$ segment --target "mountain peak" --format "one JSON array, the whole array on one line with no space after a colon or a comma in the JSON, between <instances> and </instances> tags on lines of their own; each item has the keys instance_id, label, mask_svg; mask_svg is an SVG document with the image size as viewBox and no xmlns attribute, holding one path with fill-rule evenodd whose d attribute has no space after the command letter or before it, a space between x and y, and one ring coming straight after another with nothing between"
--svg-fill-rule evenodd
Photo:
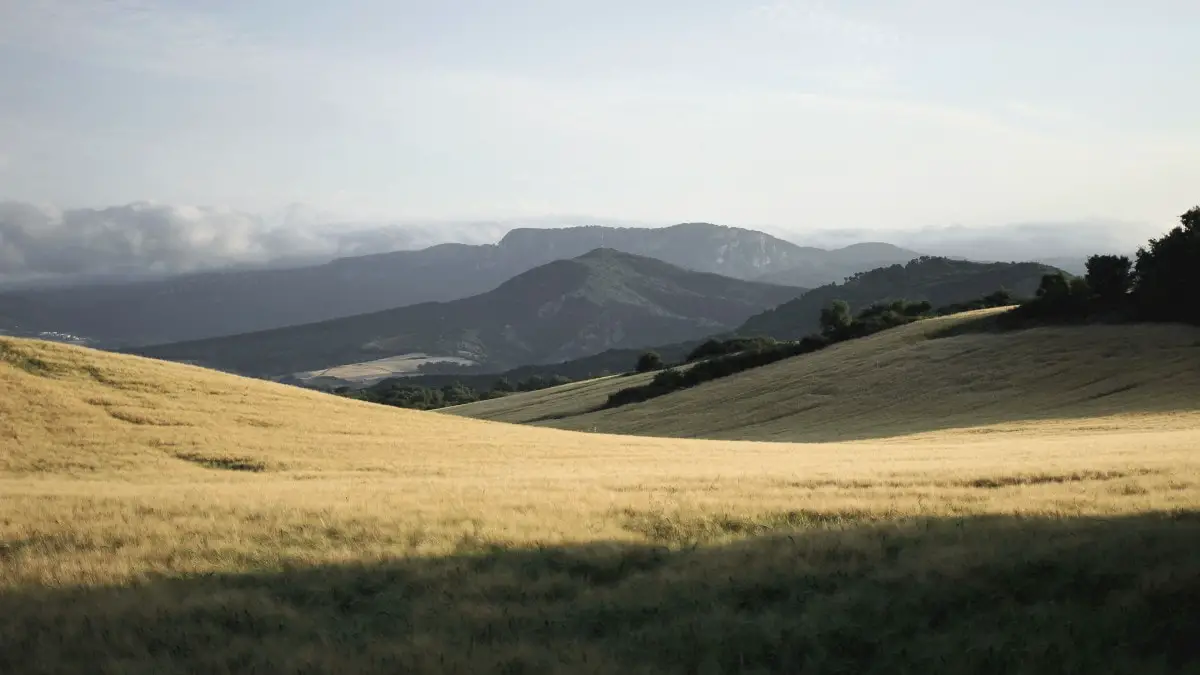
<instances>
[{"instance_id":1,"label":"mountain peak","mask_svg":"<svg viewBox=\"0 0 1200 675\"><path fill-rule=\"evenodd\" d=\"M182 360L256 376L279 376L413 354L465 358L497 371L521 365L554 362L596 354L611 348L635 348L696 339L733 328L756 313L798 296L804 289L734 279L710 273L687 270L659 260L601 247L573 259L555 260L519 274L485 293L449 302L423 304L261 332L144 348L139 353L169 360Z\"/></svg>"},{"instance_id":2,"label":"mountain peak","mask_svg":"<svg viewBox=\"0 0 1200 675\"><path fill-rule=\"evenodd\" d=\"M641 258L644 256L639 256L608 247L598 247L576 257L577 260L593 260L620 259Z\"/></svg>"}]
</instances>

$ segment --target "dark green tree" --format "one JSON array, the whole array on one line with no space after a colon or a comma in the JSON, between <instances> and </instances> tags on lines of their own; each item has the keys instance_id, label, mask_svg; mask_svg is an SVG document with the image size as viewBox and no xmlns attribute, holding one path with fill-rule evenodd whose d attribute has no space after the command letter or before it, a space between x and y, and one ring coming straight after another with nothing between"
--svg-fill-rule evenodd
<instances>
[{"instance_id":1,"label":"dark green tree","mask_svg":"<svg viewBox=\"0 0 1200 675\"><path fill-rule=\"evenodd\" d=\"M636 372L643 373L658 370L664 366L660 355L656 352L652 351L648 351L639 356L636 365Z\"/></svg>"},{"instance_id":2,"label":"dark green tree","mask_svg":"<svg viewBox=\"0 0 1200 675\"><path fill-rule=\"evenodd\" d=\"M853 321L853 317L848 303L842 300L833 300L829 306L821 310L819 321L822 334L829 336L835 336L843 334L849 329Z\"/></svg>"},{"instance_id":3,"label":"dark green tree","mask_svg":"<svg viewBox=\"0 0 1200 675\"><path fill-rule=\"evenodd\" d=\"M1139 249L1134 266L1135 278L1133 297L1135 305L1142 318L1160 321L1185 321L1200 324L1200 205L1180 216L1181 224L1160 238L1150 240L1147 246Z\"/></svg>"},{"instance_id":4,"label":"dark green tree","mask_svg":"<svg viewBox=\"0 0 1200 675\"><path fill-rule=\"evenodd\" d=\"M1011 292L1007 288L1002 288L984 297L982 304L988 307L999 307L1011 305L1016 302Z\"/></svg>"},{"instance_id":5,"label":"dark green tree","mask_svg":"<svg viewBox=\"0 0 1200 675\"><path fill-rule=\"evenodd\" d=\"M517 388L520 391L526 392L539 390L550 386L547 379L540 375L535 374L518 383Z\"/></svg>"},{"instance_id":6,"label":"dark green tree","mask_svg":"<svg viewBox=\"0 0 1200 675\"><path fill-rule=\"evenodd\" d=\"M1132 262L1128 257L1113 255L1093 255L1088 258L1086 264L1086 281L1092 292L1101 304L1108 307L1116 307L1124 303L1133 285Z\"/></svg>"},{"instance_id":7,"label":"dark green tree","mask_svg":"<svg viewBox=\"0 0 1200 675\"><path fill-rule=\"evenodd\" d=\"M1071 292L1070 285L1065 275L1061 273L1056 273L1052 274L1047 274L1043 276L1036 294L1038 298L1050 303L1059 302L1069 297Z\"/></svg>"}]
</instances>

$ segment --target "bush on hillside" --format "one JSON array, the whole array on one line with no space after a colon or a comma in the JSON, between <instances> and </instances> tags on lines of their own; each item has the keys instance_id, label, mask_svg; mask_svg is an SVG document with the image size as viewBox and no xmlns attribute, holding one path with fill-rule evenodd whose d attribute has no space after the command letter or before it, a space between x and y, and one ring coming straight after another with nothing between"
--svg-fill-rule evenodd
<instances>
[{"instance_id":1,"label":"bush on hillside","mask_svg":"<svg viewBox=\"0 0 1200 675\"><path fill-rule=\"evenodd\" d=\"M846 301L838 299L833 301L820 311L819 323L822 334L828 336L838 336L848 330L853 321L849 305Z\"/></svg>"},{"instance_id":2,"label":"bush on hillside","mask_svg":"<svg viewBox=\"0 0 1200 675\"><path fill-rule=\"evenodd\" d=\"M498 398L517 392L533 391L572 382L569 378L559 375L548 377L535 375L514 384L506 378L499 378L490 390L478 391L457 381L440 387L427 387L408 383L405 378L390 378L360 391L353 391L346 387L335 388L331 393L380 404L413 409L428 410Z\"/></svg>"},{"instance_id":3,"label":"bush on hillside","mask_svg":"<svg viewBox=\"0 0 1200 675\"><path fill-rule=\"evenodd\" d=\"M657 352L649 351L644 353L638 358L635 369L639 373L649 372L661 369L663 365L661 357Z\"/></svg>"},{"instance_id":4,"label":"bush on hillside","mask_svg":"<svg viewBox=\"0 0 1200 675\"><path fill-rule=\"evenodd\" d=\"M976 300L960 303L955 303L938 308L937 315L942 316L985 309L1009 306L1020 303L1009 290L1002 288L995 292Z\"/></svg>"},{"instance_id":5,"label":"bush on hillside","mask_svg":"<svg viewBox=\"0 0 1200 675\"><path fill-rule=\"evenodd\" d=\"M700 345L687 355L686 359L688 363L708 358L741 352L749 350L770 348L778 342L772 338L766 337L739 337L724 340L710 339Z\"/></svg>"}]
</instances>

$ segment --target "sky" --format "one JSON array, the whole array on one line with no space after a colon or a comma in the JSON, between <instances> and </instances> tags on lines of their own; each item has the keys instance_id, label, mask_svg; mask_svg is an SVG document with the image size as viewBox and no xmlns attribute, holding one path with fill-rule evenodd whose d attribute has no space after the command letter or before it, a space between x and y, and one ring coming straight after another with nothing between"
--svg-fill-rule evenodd
<instances>
[{"instance_id":1,"label":"sky","mask_svg":"<svg viewBox=\"0 0 1200 675\"><path fill-rule=\"evenodd\" d=\"M1200 4L1192 0L1010 0L999 4L947 0L191 0L0 0L0 201L36 206L61 231L64 210L148 203L182 209L184 219L232 212L269 220L298 207L327 220L435 222L556 217L661 224L704 221L797 233L862 228L885 232L932 227L1103 221L1140 238L1166 230L1200 198L1200 65L1194 47Z\"/></svg>"}]
</instances>

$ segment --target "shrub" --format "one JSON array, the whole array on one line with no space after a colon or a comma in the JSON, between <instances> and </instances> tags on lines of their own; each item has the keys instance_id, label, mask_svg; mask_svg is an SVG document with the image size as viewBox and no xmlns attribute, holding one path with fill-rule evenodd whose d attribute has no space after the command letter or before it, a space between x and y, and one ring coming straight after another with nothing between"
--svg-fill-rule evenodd
<instances>
[{"instance_id":1,"label":"shrub","mask_svg":"<svg viewBox=\"0 0 1200 675\"><path fill-rule=\"evenodd\" d=\"M997 291L976 300L966 302L947 305L937 309L936 315L943 316L970 311L999 307L1004 307L1021 303L1006 289L1002 288Z\"/></svg>"},{"instance_id":2,"label":"shrub","mask_svg":"<svg viewBox=\"0 0 1200 675\"><path fill-rule=\"evenodd\" d=\"M822 334L831 336L843 333L852 324L852 317L848 303L842 300L834 300L829 306L821 310L819 321Z\"/></svg>"},{"instance_id":3,"label":"shrub","mask_svg":"<svg viewBox=\"0 0 1200 675\"><path fill-rule=\"evenodd\" d=\"M768 337L748 337L744 338L733 338L725 340L709 339L697 347L688 354L685 361L691 362L713 357L755 349L764 349L775 345L778 341Z\"/></svg>"},{"instance_id":4,"label":"shrub","mask_svg":"<svg viewBox=\"0 0 1200 675\"><path fill-rule=\"evenodd\" d=\"M1001 318L1000 324L1009 328L1019 327L1031 321L1058 321L1083 319L1088 316L1094 304L1092 301L1093 293L1085 278L1078 277L1070 278L1060 272L1043 276L1035 298L1022 304L1015 310Z\"/></svg>"},{"instance_id":5,"label":"shrub","mask_svg":"<svg viewBox=\"0 0 1200 675\"><path fill-rule=\"evenodd\" d=\"M661 357L657 352L649 351L642 354L638 359L636 365L636 372L643 373L661 369L663 365Z\"/></svg>"}]
</instances>

